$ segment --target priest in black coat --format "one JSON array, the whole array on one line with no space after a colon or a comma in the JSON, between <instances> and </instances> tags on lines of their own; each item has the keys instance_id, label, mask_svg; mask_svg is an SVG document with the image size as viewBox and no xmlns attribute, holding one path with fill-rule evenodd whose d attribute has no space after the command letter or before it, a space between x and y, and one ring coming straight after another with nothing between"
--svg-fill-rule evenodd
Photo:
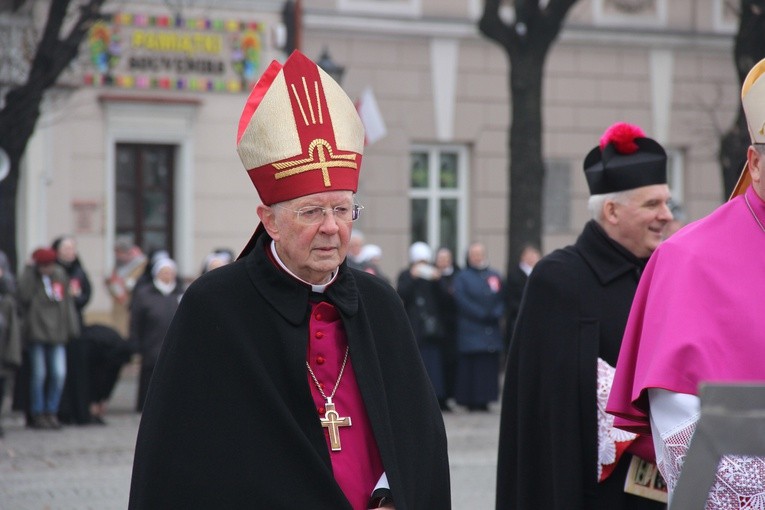
<instances>
[{"instance_id":1,"label":"priest in black coat","mask_svg":"<svg viewBox=\"0 0 765 510\"><path fill-rule=\"evenodd\" d=\"M203 275L189 287L166 336L151 383L138 434L129 505L131 509L195 508L204 509L362 509L366 508L427 509L451 508L445 429L437 401L427 377L400 299L389 285L374 276L348 267L344 261L353 220L358 218L360 207L354 201L364 141L363 129L350 99L330 77L297 51L282 65L273 62L251 93L241 119L237 141L239 154L264 203L256 207L261 223L238 261Z\"/></svg>"},{"instance_id":2,"label":"priest in black coat","mask_svg":"<svg viewBox=\"0 0 765 510\"><path fill-rule=\"evenodd\" d=\"M666 153L658 143L644 136L639 128L621 123L611 127L585 160L584 168L591 195L589 206L593 217L574 244L543 257L529 277L510 346L503 392L498 458L496 508L500 510L644 510L664 508L664 504L625 492L625 478L634 453L649 459L654 456L650 442L638 441L613 427L613 418L604 412L628 314L644 264L662 239L664 226L673 218L667 205L670 197L666 179Z\"/></svg>"}]
</instances>

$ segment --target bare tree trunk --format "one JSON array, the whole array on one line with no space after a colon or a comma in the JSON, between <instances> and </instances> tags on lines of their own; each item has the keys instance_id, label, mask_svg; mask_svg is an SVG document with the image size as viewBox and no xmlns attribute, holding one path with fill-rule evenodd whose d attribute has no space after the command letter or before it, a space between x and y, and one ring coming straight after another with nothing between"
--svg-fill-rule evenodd
<instances>
[{"instance_id":1,"label":"bare tree trunk","mask_svg":"<svg viewBox=\"0 0 765 510\"><path fill-rule=\"evenodd\" d=\"M545 171L542 147L542 106L543 72L547 54L560 31L567 13L577 0L549 0L543 9L538 0L515 0L515 21L508 25L499 16L500 0L485 0L484 12L478 26L483 34L503 47L510 60L509 79L511 103L512 107L509 132L508 195L510 202L507 209L508 219L507 275L517 266L521 250L525 244L532 243L541 248L543 196L543 187ZM507 341L513 332L506 331ZM508 301L512 298L508 292ZM507 306L508 313L512 307Z\"/></svg>"},{"instance_id":2,"label":"bare tree trunk","mask_svg":"<svg viewBox=\"0 0 765 510\"><path fill-rule=\"evenodd\" d=\"M511 226L509 233L508 271L517 265L520 251L525 244L532 243L537 246L541 246L543 196L543 185L545 173L542 146L542 74L544 57L529 52L517 55L513 60L510 79L512 112L509 146L510 157L509 166L510 183L508 194L510 198L508 222Z\"/></svg>"},{"instance_id":3,"label":"bare tree trunk","mask_svg":"<svg viewBox=\"0 0 765 510\"><path fill-rule=\"evenodd\" d=\"M509 134L508 195L510 199L508 210L508 270L514 267L524 243L532 243L541 246L544 169L542 150L542 96L543 74L546 57L552 44L558 36L567 13L577 0L549 0L543 9L538 0L518 0L514 2L515 20L508 25L499 16L500 0L486 0L483 15L478 24L482 33L502 46L510 60L509 78L512 107Z\"/></svg>"}]
</instances>

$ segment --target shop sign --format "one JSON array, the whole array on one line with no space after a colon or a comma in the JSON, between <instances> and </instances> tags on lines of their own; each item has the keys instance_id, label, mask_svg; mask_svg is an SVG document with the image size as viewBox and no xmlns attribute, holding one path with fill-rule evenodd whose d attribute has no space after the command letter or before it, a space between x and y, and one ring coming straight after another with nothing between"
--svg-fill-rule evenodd
<instances>
[{"instance_id":1,"label":"shop sign","mask_svg":"<svg viewBox=\"0 0 765 510\"><path fill-rule=\"evenodd\" d=\"M187 18L126 13L111 14L93 25L89 31L83 52L87 59L83 76L85 85L135 89L236 92L249 89L261 74L264 25L258 22L203 18Z\"/></svg>"}]
</instances>

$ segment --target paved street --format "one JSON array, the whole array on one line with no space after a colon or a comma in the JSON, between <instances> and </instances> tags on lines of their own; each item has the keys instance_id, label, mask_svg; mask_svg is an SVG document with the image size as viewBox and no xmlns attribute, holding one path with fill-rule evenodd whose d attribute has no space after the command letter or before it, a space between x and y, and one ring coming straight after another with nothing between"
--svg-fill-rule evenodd
<instances>
[{"instance_id":1,"label":"paved street","mask_svg":"<svg viewBox=\"0 0 765 510\"><path fill-rule=\"evenodd\" d=\"M0 510L124 510L127 505L133 450L139 417L132 411L136 387L135 370L131 365L124 373L115 391L107 418L108 426L69 426L60 431L33 431L25 428L22 417L5 409L3 413L2 424L6 431L5 439L0 439ZM459 410L445 415L450 445L453 504L455 510L487 510L493 508L495 476L494 472L499 414L496 406L490 413L469 413Z\"/></svg>"}]
</instances>

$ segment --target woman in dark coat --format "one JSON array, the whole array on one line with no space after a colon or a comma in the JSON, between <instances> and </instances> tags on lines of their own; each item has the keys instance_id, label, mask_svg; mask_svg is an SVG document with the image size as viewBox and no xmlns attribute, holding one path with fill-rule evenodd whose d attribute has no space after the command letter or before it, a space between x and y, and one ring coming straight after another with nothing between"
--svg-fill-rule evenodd
<instances>
[{"instance_id":1,"label":"woman in dark coat","mask_svg":"<svg viewBox=\"0 0 765 510\"><path fill-rule=\"evenodd\" d=\"M136 410L142 412L149 383L157 360L162 343L180 301L183 291L182 287L177 283L177 266L171 258L161 258L152 265L152 283L136 287L131 305L130 326L130 344L141 354L141 367Z\"/></svg>"},{"instance_id":2,"label":"woman in dark coat","mask_svg":"<svg viewBox=\"0 0 765 510\"><path fill-rule=\"evenodd\" d=\"M440 276L438 270L430 263L431 251L427 244L418 241L410 247L410 267L399 273L397 291L403 302L426 369L442 410L448 410L445 382L443 370L444 364L443 348L445 343L445 331L442 313L447 296L439 281Z\"/></svg>"},{"instance_id":3,"label":"woman in dark coat","mask_svg":"<svg viewBox=\"0 0 765 510\"><path fill-rule=\"evenodd\" d=\"M439 283L444 293L445 298L441 308L441 314L445 331L445 336L442 350L445 387L445 398L447 402L455 397L458 359L456 330L457 331L457 306L454 297L454 280L461 268L454 263L451 249L447 247L442 247L436 252L435 265L440 274ZM450 410L447 404L446 410Z\"/></svg>"},{"instance_id":4,"label":"woman in dark coat","mask_svg":"<svg viewBox=\"0 0 765 510\"><path fill-rule=\"evenodd\" d=\"M70 341L66 346L67 368L67 375L58 414L59 420L63 423L86 424L91 422L90 409L89 354L88 343L79 336ZM89 278L79 258L75 239L70 236L61 236L53 241L51 246L56 252L56 261L64 270L69 278L69 292L74 302L81 332L84 325L83 311L90 300L92 291Z\"/></svg>"},{"instance_id":5,"label":"woman in dark coat","mask_svg":"<svg viewBox=\"0 0 765 510\"><path fill-rule=\"evenodd\" d=\"M480 243L472 243L469 248L465 269L459 272L454 280L454 295L457 306L458 367L456 397L457 403L465 406L472 411L488 411L488 403L498 398L500 356L503 349L503 336L501 322L504 312L504 295L502 283L499 273L488 266L485 247Z\"/></svg>"}]
</instances>

